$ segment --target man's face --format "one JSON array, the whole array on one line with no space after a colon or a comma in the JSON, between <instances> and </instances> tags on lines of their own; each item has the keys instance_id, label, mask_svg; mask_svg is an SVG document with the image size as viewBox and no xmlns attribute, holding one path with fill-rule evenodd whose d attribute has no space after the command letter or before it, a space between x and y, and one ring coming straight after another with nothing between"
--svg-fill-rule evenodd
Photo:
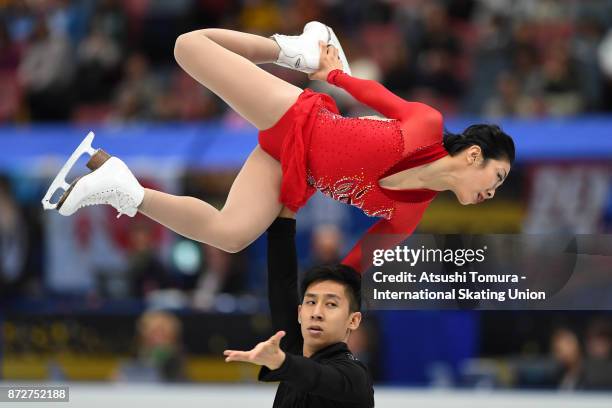
<instances>
[{"instance_id":1,"label":"man's face","mask_svg":"<svg viewBox=\"0 0 612 408\"><path fill-rule=\"evenodd\" d=\"M340 342L346 341L349 331L358 329L361 318L361 312L350 312L350 305L345 286L338 282L326 280L312 283L306 290L302 304L298 308L298 319L301 325L301 330L304 341L304 355L308 356L329 345Z\"/></svg>"}]
</instances>

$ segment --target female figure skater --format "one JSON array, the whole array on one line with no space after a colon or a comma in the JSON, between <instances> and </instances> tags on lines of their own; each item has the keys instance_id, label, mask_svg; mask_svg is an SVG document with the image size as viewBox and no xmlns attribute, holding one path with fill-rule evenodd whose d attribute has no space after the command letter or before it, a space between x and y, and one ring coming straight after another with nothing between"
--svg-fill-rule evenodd
<instances>
[{"instance_id":1,"label":"female figure skater","mask_svg":"<svg viewBox=\"0 0 612 408\"><path fill-rule=\"evenodd\" d=\"M514 159L514 145L511 138L494 125L473 125L458 135L449 134L443 138L442 115L427 105L401 99L376 82L352 77L341 47L331 29L317 21L305 25L302 35L293 37L278 35L268 38L222 29L204 29L183 34L177 39L174 53L179 65L196 80L214 92L259 130L259 143L252 152L233 183L224 207L220 211L197 198L176 196L141 187L122 161L90 146L91 139L72 155L86 152L93 156L87 166L94 171L69 185L62 179L60 185L66 192L58 204L43 203L46 208L58 208L63 215L70 215L83 205L111 204L122 214L134 215L138 211L182 235L230 252L240 251L261 235L285 206L296 213L317 189L336 200L356 206L370 216L383 218L367 232L408 235L413 232L427 207L439 191L452 190L461 204L475 204L491 198L507 176ZM272 62L308 73L311 79L324 80L344 89L360 102L378 111L390 120L341 117L334 102L328 95L300 89L259 68L256 64ZM359 242L343 262L360 271L361 250ZM62 169L49 191L56 185L66 169Z\"/></svg>"}]
</instances>

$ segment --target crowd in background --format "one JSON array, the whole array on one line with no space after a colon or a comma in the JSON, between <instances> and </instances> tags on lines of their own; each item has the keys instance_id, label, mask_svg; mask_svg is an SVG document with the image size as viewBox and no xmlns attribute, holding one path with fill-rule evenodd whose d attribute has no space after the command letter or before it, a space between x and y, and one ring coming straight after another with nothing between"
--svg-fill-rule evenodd
<instances>
[{"instance_id":1,"label":"crowd in background","mask_svg":"<svg viewBox=\"0 0 612 408\"><path fill-rule=\"evenodd\" d=\"M54 120L120 122L138 120L197 120L221 117L229 109L213 95L183 73L173 60L174 39L182 32L205 27L220 27L267 35L275 33L299 34L307 20L320 20L332 26L341 38L356 76L378 80L403 97L429 103L447 114L483 114L489 116L559 116L612 110L612 2L605 0L570 1L490 0L361 0L355 1L321 0L272 1L266 0L191 0L169 1L145 0L2 0L0 6L0 122L29 122ZM282 69L270 68L278 75L301 86L309 86L306 76ZM341 99L340 103L350 110L351 101Z\"/></svg>"},{"instance_id":2,"label":"crowd in background","mask_svg":"<svg viewBox=\"0 0 612 408\"><path fill-rule=\"evenodd\" d=\"M568 327L559 328L552 333L551 340L551 349L554 359L558 364L558 371L555 379L560 389L578 389L588 387L598 383L603 390L612 384L610 378L612 371L603 365L612 359L612 325L610 321L602 318L592 320L587 327L586 331L581 337L572 329Z\"/></svg>"},{"instance_id":3,"label":"crowd in background","mask_svg":"<svg viewBox=\"0 0 612 408\"><path fill-rule=\"evenodd\" d=\"M332 26L342 41L355 76L376 79L405 99L423 101L448 114L527 117L564 116L612 111L612 0L561 1L499 0L294 0L267 1L263 0L0 0L0 124L23 124L51 121L120 123L134 121L236 120L236 116L223 102L184 73L173 60L173 43L180 33L204 27L219 27L266 35L278 33L299 34L307 21L319 20ZM98 281L95 296L88 294L88 298L145 298L160 291L177 289L188 296L186 305L202 312L226 309L229 299L251 292L244 254L229 255L204 244L197 250L203 255L196 274L182 274L161 259L150 223L133 224L126 238L131 244L122 289L115 280ZM17 188L8 177L0 177L0 300L21 295L42 298L45 294L42 261L44 252L39 209L21 209L13 194ZM560 388L581 388L593 371L593 361L610 361L612 342L610 320L595 320L582 332L565 326L550 335L550 360L556 362L555 382ZM309 258L303 269L316 264L337 262L347 248L337 216L333 223L317 222L309 239ZM328 86L309 83L306 75L268 64L265 68L300 87L313 86L335 95L344 113L363 114L356 102ZM147 343L147 333L154 332L158 319L141 321L142 361L154 360L157 344ZM162 363L162 378L182 379L182 357L178 352ZM366 349L368 334L355 336L352 347ZM141 372L127 365L117 378ZM181 324L172 317L162 317L173 330ZM334 210L320 210L318 214L331 214ZM173 344L180 337L168 336Z\"/></svg>"}]
</instances>

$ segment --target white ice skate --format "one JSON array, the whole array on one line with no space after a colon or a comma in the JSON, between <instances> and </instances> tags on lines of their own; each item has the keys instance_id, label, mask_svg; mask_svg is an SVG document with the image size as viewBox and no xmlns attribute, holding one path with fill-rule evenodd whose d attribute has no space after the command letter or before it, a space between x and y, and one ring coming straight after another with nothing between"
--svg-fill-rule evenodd
<instances>
[{"instance_id":1,"label":"white ice skate","mask_svg":"<svg viewBox=\"0 0 612 408\"><path fill-rule=\"evenodd\" d=\"M296 36L290 36L278 34L273 35L272 38L276 41L280 48L280 52L276 64L310 74L316 72L319 68L320 52L319 41L322 41L333 46L338 49L340 59L342 63L344 72L350 75L351 71L346 57L338 39L331 28L317 21L311 21L305 25L302 35Z\"/></svg>"},{"instance_id":2,"label":"white ice skate","mask_svg":"<svg viewBox=\"0 0 612 408\"><path fill-rule=\"evenodd\" d=\"M144 190L123 161L109 155L101 149L93 149L91 145L95 134L91 131L72 154L55 178L42 201L44 210L56 209L64 216L72 215L80 208L91 205L108 204L114 207L119 212L117 219L123 214L133 217L137 212L137 208L141 203L144 197ZM65 178L76 162L85 152L91 156L87 166L92 172L75 180L71 184L67 183ZM60 189L65 191L57 203L51 203L51 197Z\"/></svg>"}]
</instances>

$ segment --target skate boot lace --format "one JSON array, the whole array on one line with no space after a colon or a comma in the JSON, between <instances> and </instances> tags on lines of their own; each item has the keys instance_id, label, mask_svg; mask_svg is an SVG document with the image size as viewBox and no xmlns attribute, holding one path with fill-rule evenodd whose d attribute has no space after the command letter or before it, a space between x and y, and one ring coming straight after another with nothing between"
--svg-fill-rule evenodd
<instances>
[{"instance_id":1,"label":"skate boot lace","mask_svg":"<svg viewBox=\"0 0 612 408\"><path fill-rule=\"evenodd\" d=\"M123 192L122 190L114 188L95 193L87 197L80 203L79 208L95 205L106 204L113 206L118 212L117 218L124 214L128 214L128 210L133 210L136 206L136 202L130 195Z\"/></svg>"}]
</instances>

